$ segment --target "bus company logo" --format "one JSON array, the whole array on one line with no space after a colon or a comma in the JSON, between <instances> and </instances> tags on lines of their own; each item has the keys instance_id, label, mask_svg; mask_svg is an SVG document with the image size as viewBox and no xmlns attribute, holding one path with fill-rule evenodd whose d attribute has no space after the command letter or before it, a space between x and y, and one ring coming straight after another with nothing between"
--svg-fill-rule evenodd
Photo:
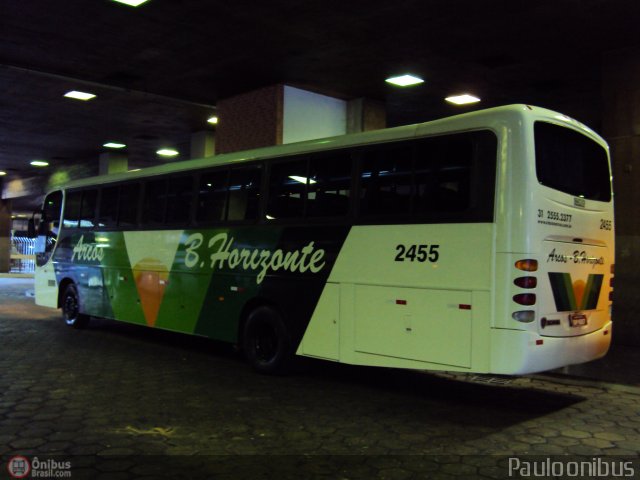
<instances>
[{"instance_id":1,"label":"bus company logo","mask_svg":"<svg viewBox=\"0 0 640 480\"><path fill-rule=\"evenodd\" d=\"M319 272L325 265L324 257L326 252L322 249L315 249L313 240L302 249L286 252L280 249L274 251L253 249L254 250L231 248L234 242L233 236L229 239L226 232L213 237L209 243L210 247L218 246L217 250L210 255L212 268L223 268L226 263L231 270L239 266L246 270L259 270L256 279L257 284L261 283L269 270L274 271L281 269L293 272L297 271L304 272L309 270L313 273Z\"/></svg>"},{"instance_id":2,"label":"bus company logo","mask_svg":"<svg viewBox=\"0 0 640 480\"><path fill-rule=\"evenodd\" d=\"M310 241L307 245L299 249L288 251L280 249L263 249L233 248L235 239L226 233L220 233L210 238L208 245L210 252L210 268L215 270L224 268L250 270L257 271L256 283L260 285L269 271L274 272L280 270L303 273L307 271L314 273L320 272L325 265L325 250L315 247L314 241ZM203 242L204 236L200 233L193 233L185 242L186 247L185 266L192 268L197 266L204 267L205 262L200 260L200 257L196 250Z\"/></svg>"},{"instance_id":3,"label":"bus company logo","mask_svg":"<svg viewBox=\"0 0 640 480\"><path fill-rule=\"evenodd\" d=\"M7 470L9 474L12 478L26 478L31 471L31 465L29 461L26 457L22 456L15 456L10 458L7 465Z\"/></svg>"},{"instance_id":4,"label":"bus company logo","mask_svg":"<svg viewBox=\"0 0 640 480\"><path fill-rule=\"evenodd\" d=\"M84 243L84 235L82 235L73 249L73 253L71 259L72 263L76 258L80 261L97 261L101 262L104 257L104 251L98 244L94 243Z\"/></svg>"},{"instance_id":5,"label":"bus company logo","mask_svg":"<svg viewBox=\"0 0 640 480\"><path fill-rule=\"evenodd\" d=\"M591 265L593 269L598 265L604 265L605 261L604 257L592 257L585 251L576 250L571 254L567 255L561 252L559 254L554 247L547 257L547 262L568 264L570 263L580 265Z\"/></svg>"}]
</instances>

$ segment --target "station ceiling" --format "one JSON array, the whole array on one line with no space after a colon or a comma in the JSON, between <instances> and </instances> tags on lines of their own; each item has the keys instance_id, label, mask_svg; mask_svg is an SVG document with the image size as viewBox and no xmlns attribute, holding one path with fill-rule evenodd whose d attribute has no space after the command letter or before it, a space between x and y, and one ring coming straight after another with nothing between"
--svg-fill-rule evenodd
<instances>
[{"instance_id":1,"label":"station ceiling","mask_svg":"<svg viewBox=\"0 0 640 480\"><path fill-rule=\"evenodd\" d=\"M174 147L187 159L192 132L216 128L207 122L219 100L260 87L282 83L346 99L365 97L386 103L388 126L420 122L465 111L512 103L528 103L562 111L598 129L601 109L601 64L608 52L640 45L640 3L636 0L366 0L285 0L257 1L151 0L136 8L107 0L0 0L0 171L8 172L4 179L49 175L52 169L95 162L107 141L126 143L130 169L160 163L155 151L162 146ZM402 89L385 83L386 77L410 72L425 79L423 84ZM467 91L483 99L473 106L457 107L444 102L446 96ZM62 97L69 89L93 92L97 98L83 102ZM29 164L38 158L50 162L46 170Z\"/></svg>"}]
</instances>

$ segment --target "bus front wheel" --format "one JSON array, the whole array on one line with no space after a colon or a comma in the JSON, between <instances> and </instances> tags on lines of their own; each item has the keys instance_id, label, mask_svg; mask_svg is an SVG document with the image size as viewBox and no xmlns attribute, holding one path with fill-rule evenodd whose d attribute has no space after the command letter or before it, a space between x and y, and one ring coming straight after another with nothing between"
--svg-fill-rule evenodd
<instances>
[{"instance_id":1,"label":"bus front wheel","mask_svg":"<svg viewBox=\"0 0 640 480\"><path fill-rule=\"evenodd\" d=\"M243 331L243 349L246 357L253 369L260 373L269 374L282 374L287 372L291 359L291 343L285 323L279 313L269 306L261 306L252 311L247 318Z\"/></svg>"},{"instance_id":2,"label":"bus front wheel","mask_svg":"<svg viewBox=\"0 0 640 480\"><path fill-rule=\"evenodd\" d=\"M66 325L78 329L86 327L89 321L89 316L84 314L80 313L80 305L77 287L73 284L68 284L65 290L61 301L62 315L63 319Z\"/></svg>"}]
</instances>

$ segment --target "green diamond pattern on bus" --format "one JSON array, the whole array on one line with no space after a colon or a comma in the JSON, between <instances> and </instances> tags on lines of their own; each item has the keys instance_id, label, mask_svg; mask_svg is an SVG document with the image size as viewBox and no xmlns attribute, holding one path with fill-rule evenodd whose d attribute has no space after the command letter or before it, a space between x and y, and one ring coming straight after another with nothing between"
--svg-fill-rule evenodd
<instances>
[{"instance_id":1,"label":"green diamond pattern on bus","mask_svg":"<svg viewBox=\"0 0 640 480\"><path fill-rule=\"evenodd\" d=\"M159 312L166 292L170 283L170 270L172 266L182 233L181 231L155 231L151 232L138 231L124 233L124 239L131 269L139 300L147 326L155 326L158 319Z\"/></svg>"}]
</instances>

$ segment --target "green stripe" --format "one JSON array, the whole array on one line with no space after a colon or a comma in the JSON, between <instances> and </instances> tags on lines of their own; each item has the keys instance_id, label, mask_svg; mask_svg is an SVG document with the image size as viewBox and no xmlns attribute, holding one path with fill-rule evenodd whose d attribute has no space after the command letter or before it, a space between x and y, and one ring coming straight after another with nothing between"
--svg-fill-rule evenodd
<instances>
[{"instance_id":1,"label":"green stripe","mask_svg":"<svg viewBox=\"0 0 640 480\"><path fill-rule=\"evenodd\" d=\"M600 274L589 274L582 303L581 309L586 310L596 310L604 275Z\"/></svg>"},{"instance_id":2,"label":"green stripe","mask_svg":"<svg viewBox=\"0 0 640 480\"><path fill-rule=\"evenodd\" d=\"M569 273L549 272L549 277L554 298L557 310L560 311L573 311L577 310L575 295L571 281L571 277Z\"/></svg>"}]
</instances>

